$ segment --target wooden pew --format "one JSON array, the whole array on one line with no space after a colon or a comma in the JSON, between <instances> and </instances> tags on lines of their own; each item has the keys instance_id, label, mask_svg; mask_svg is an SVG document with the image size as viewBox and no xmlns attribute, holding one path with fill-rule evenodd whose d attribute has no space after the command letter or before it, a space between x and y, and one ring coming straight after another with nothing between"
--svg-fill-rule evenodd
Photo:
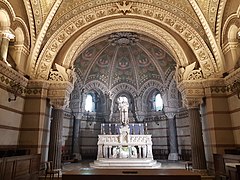
<instances>
[{"instance_id":1,"label":"wooden pew","mask_svg":"<svg viewBox=\"0 0 240 180\"><path fill-rule=\"evenodd\" d=\"M34 155L30 155L16 156L1 158L0 159L0 179L3 180L16 180L14 179L23 180L37 180L38 178L39 171L40 165L40 155L38 154Z\"/></svg>"}]
</instances>

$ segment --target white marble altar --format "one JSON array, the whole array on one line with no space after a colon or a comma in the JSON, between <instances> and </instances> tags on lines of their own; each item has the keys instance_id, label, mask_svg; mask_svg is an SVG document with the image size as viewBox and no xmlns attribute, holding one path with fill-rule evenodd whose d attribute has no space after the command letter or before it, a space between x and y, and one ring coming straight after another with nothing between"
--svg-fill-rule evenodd
<instances>
[{"instance_id":1,"label":"white marble altar","mask_svg":"<svg viewBox=\"0 0 240 180\"><path fill-rule=\"evenodd\" d=\"M153 159L152 148L152 142L151 135L148 135L146 131L144 133L144 125L141 123L133 123L129 124L127 114L128 106L127 102L121 99L118 99L119 105L120 116L121 124L117 124L113 125L111 123L107 124L102 124L101 129L101 133L98 137L98 149L97 160L90 164L91 167L96 168L123 168L127 169L132 168L160 168L162 165ZM112 127L114 127L114 131L112 131Z\"/></svg>"}]
</instances>

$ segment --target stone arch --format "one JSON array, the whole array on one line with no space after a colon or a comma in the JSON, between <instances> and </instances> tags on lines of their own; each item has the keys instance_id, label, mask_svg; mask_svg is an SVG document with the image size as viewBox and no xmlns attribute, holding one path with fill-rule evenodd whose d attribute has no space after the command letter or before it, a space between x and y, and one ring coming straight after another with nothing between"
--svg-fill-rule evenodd
<instances>
[{"instance_id":1,"label":"stone arch","mask_svg":"<svg viewBox=\"0 0 240 180\"><path fill-rule=\"evenodd\" d=\"M238 11L236 14L232 14L226 21L223 27L222 35L223 49L223 53L228 56L226 63L226 66L227 72L231 71L235 69L239 68L240 64L240 52L239 45L238 32L240 28L240 7Z\"/></svg>"},{"instance_id":2,"label":"stone arch","mask_svg":"<svg viewBox=\"0 0 240 180\"><path fill-rule=\"evenodd\" d=\"M148 103L147 102L149 94L153 92L151 91L157 90L155 91L159 91L164 102L164 104L166 100L165 97L165 91L164 84L163 84L158 81L154 80L150 80L150 81L145 82L143 86L140 89L138 96L141 97L140 108L143 110L147 110L147 107L146 107Z\"/></svg>"},{"instance_id":3,"label":"stone arch","mask_svg":"<svg viewBox=\"0 0 240 180\"><path fill-rule=\"evenodd\" d=\"M26 48L29 52L28 48L29 49L31 44L30 40L30 36L27 25L26 24L23 20L24 19L22 19L18 17L16 17L15 20L12 25L12 29L16 31L16 29L19 29L20 28L24 35L24 41L23 45L26 47L25 50Z\"/></svg>"},{"instance_id":4,"label":"stone arch","mask_svg":"<svg viewBox=\"0 0 240 180\"><path fill-rule=\"evenodd\" d=\"M9 16L7 12L8 11L3 10L5 9L0 9L0 26L1 30L9 30L9 29L11 25L10 17Z\"/></svg>"},{"instance_id":5,"label":"stone arch","mask_svg":"<svg viewBox=\"0 0 240 180\"><path fill-rule=\"evenodd\" d=\"M236 24L232 24L229 28L228 35L227 34L228 40L229 41L236 41L238 37L237 37L239 29L240 29L240 27L237 27Z\"/></svg>"},{"instance_id":6,"label":"stone arch","mask_svg":"<svg viewBox=\"0 0 240 180\"><path fill-rule=\"evenodd\" d=\"M240 27L240 4L237 11L235 14L231 14L226 20L223 26L222 30L221 41L224 46L228 41L229 31L229 30L232 26L234 24L239 27Z\"/></svg>"},{"instance_id":7,"label":"stone arch","mask_svg":"<svg viewBox=\"0 0 240 180\"><path fill-rule=\"evenodd\" d=\"M119 84L111 89L110 92L110 99L112 99L112 100L116 98L116 96L120 93L118 92L123 92L123 91L127 92L133 96L134 97L138 96L137 95L137 91L134 87L129 84L124 83L120 83L122 84Z\"/></svg>"},{"instance_id":8,"label":"stone arch","mask_svg":"<svg viewBox=\"0 0 240 180\"><path fill-rule=\"evenodd\" d=\"M18 27L15 29L15 41L16 39L15 44L18 45L23 45L25 40L24 34L22 28Z\"/></svg>"},{"instance_id":9,"label":"stone arch","mask_svg":"<svg viewBox=\"0 0 240 180\"><path fill-rule=\"evenodd\" d=\"M82 92L84 92L83 99L82 107L84 108L85 106L85 101L84 103L87 94L94 94L94 96L93 97L98 99L100 101L95 103L96 106L97 104L97 112L101 112L102 113L106 112L107 104L106 106L107 97L106 97L108 93L108 89L107 88L102 82L96 80L88 83L83 87L82 88Z\"/></svg>"},{"instance_id":10,"label":"stone arch","mask_svg":"<svg viewBox=\"0 0 240 180\"><path fill-rule=\"evenodd\" d=\"M111 112L110 117L111 121L116 121L116 120L113 116L113 114L118 112L118 109L117 98L123 95L124 96L128 99L129 107L129 113L130 122L137 122L136 116L135 105L135 99L137 96L137 91L134 87L129 84L123 83L121 83L117 85L110 90L110 99L112 100L111 107Z\"/></svg>"},{"instance_id":11,"label":"stone arch","mask_svg":"<svg viewBox=\"0 0 240 180\"><path fill-rule=\"evenodd\" d=\"M122 15L120 14L108 16L114 18L120 18L117 19L104 21L104 25L108 21L108 27L107 25L103 31L103 28L99 34L96 30L107 15L104 13L100 13L103 15L99 17L99 12L102 7L96 7L81 13L68 21L59 28L55 32L49 39L45 47L39 57L38 62L36 58L31 62L32 66L30 67L31 75L39 79L46 79L55 57L57 53L69 39L81 29L85 28L87 29L78 39L69 47L67 55L64 57L68 57L62 62L64 66L69 67L73 64L74 58L88 43L98 37L114 30L116 23L118 23L120 19L124 19ZM223 71L221 64L221 62L216 62L209 48L200 35L189 25L186 22L172 14L163 10L163 9L151 7L154 13L151 17L145 14L132 14L135 16L130 16L131 23L138 23L138 29L142 29L142 25L148 24L148 29L143 32L151 36L150 30L155 26L159 35L166 31L157 26L158 23L163 24L173 31L179 34L182 38L192 50L199 62L205 78L212 76L217 72ZM184 48L180 46L171 34L163 38L163 36L157 38L160 42L165 41L170 41L170 43L164 43L168 48L172 46L168 44L174 44L175 48L170 48L173 55L180 65L188 66L188 61L184 52ZM129 23L131 25L121 24L125 27L125 31L133 30L136 31L137 27L135 27ZM105 9L101 11L108 12L109 9ZM124 23L128 23L125 18ZM183 56L179 56L180 52ZM87 27L93 26L90 28L86 28ZM98 35L94 34L98 33Z\"/></svg>"},{"instance_id":12,"label":"stone arch","mask_svg":"<svg viewBox=\"0 0 240 180\"><path fill-rule=\"evenodd\" d=\"M100 92L104 94L108 93L108 89L102 82L95 80L96 81L92 81L88 83L83 87L85 93L86 92L87 92L93 89L97 91L102 91Z\"/></svg>"},{"instance_id":13,"label":"stone arch","mask_svg":"<svg viewBox=\"0 0 240 180\"><path fill-rule=\"evenodd\" d=\"M137 95L142 96L146 96L146 94L148 91L150 87L151 87L155 88L159 90L162 96L164 93L164 89L165 89L163 84L158 81L154 80L150 80L146 82L145 82L141 88L140 87L139 94Z\"/></svg>"}]
</instances>

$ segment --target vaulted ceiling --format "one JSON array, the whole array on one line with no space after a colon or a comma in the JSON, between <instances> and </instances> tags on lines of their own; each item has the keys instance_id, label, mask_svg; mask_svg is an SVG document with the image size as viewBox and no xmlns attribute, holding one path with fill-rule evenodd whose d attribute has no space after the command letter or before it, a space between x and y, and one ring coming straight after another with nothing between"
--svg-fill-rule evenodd
<instances>
[{"instance_id":1,"label":"vaulted ceiling","mask_svg":"<svg viewBox=\"0 0 240 180\"><path fill-rule=\"evenodd\" d=\"M228 18L234 14L236 16L239 11L239 0L136 0L126 1L120 0L33 0L5 0L0 2L4 9L9 9L9 13L14 17L20 17L24 24L31 43L26 43L30 53L25 71L33 78L47 79L50 69L54 66L54 62L58 62L66 68L72 68L70 64L76 60L76 66L79 60L84 57L84 53L99 46L105 41L98 38L98 42L93 38L93 42L86 48L89 43L84 44L84 38L82 40L85 51L69 60L65 57L78 52L70 52L69 47L77 44L75 40L81 36L83 37L91 33L86 31L101 24L102 28L105 22L126 19L130 21L138 20L139 23L149 22L145 29L152 25L156 25L159 28L153 32L165 33L162 37L165 42L164 48L160 36L157 43L153 43L143 38L133 46L113 46L107 39L104 46L100 49L101 53L93 59L87 67L87 70L79 69L78 72L80 76L86 76L80 80L86 84L90 78L95 78L94 73L97 68L96 62L100 62L99 57L106 55L110 56L111 62L108 64L111 72L116 72L114 68L118 69L116 64L120 64L120 56L124 56L126 61L126 59L130 60L128 65L134 66L129 75L125 75L129 82L138 88L141 86L141 83L135 83L141 79L148 79L149 77L142 77L139 69L141 61L136 60L135 52L149 58L149 67L154 66L152 77L164 81L164 72L151 51L144 46L149 46L153 49L157 48L163 51L171 58L177 56L181 59L182 50L186 60L178 60L178 64L186 66L194 61L198 61L205 77L213 77L214 72L218 76L227 70L224 69L225 62L222 52L225 43L224 39L227 35L222 31L227 29L229 20L235 21L237 18ZM115 83L114 76L105 80L100 80L110 87ZM175 47L173 44L170 52L165 45L169 42L169 47L174 43L168 40L173 40L178 43ZM102 31L103 38L108 39L110 34ZM13 26L17 26L17 22L10 28L15 29ZM178 48L175 55L173 51ZM154 36L149 36L150 38L154 39ZM104 77L105 72L100 75ZM239 19L235 24L240 23ZM140 37L144 34L139 33ZM12 7L13 13L9 7ZM134 28L137 29L135 24Z\"/></svg>"},{"instance_id":2,"label":"vaulted ceiling","mask_svg":"<svg viewBox=\"0 0 240 180\"><path fill-rule=\"evenodd\" d=\"M146 36L130 32L117 32L102 37L93 42L90 46L80 53L75 63L76 71L81 79L83 85L95 80L101 81L104 85L110 89L121 83L127 83L136 88L136 89L140 89L144 83L150 80L155 80L163 84L165 83L174 69L176 64L166 48L154 40Z\"/></svg>"}]
</instances>

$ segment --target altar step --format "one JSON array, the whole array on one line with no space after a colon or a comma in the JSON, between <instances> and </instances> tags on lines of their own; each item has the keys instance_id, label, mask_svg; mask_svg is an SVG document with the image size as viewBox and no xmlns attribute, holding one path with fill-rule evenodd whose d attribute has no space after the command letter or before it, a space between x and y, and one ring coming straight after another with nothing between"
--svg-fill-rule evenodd
<instances>
[{"instance_id":1,"label":"altar step","mask_svg":"<svg viewBox=\"0 0 240 180\"><path fill-rule=\"evenodd\" d=\"M96 160L92 163L90 163L90 167L95 168L105 168L122 169L131 169L144 168L148 169L157 168L161 168L161 163L159 163L151 158L149 160L148 158L142 159L131 158L117 159L105 159L104 158Z\"/></svg>"}]
</instances>

